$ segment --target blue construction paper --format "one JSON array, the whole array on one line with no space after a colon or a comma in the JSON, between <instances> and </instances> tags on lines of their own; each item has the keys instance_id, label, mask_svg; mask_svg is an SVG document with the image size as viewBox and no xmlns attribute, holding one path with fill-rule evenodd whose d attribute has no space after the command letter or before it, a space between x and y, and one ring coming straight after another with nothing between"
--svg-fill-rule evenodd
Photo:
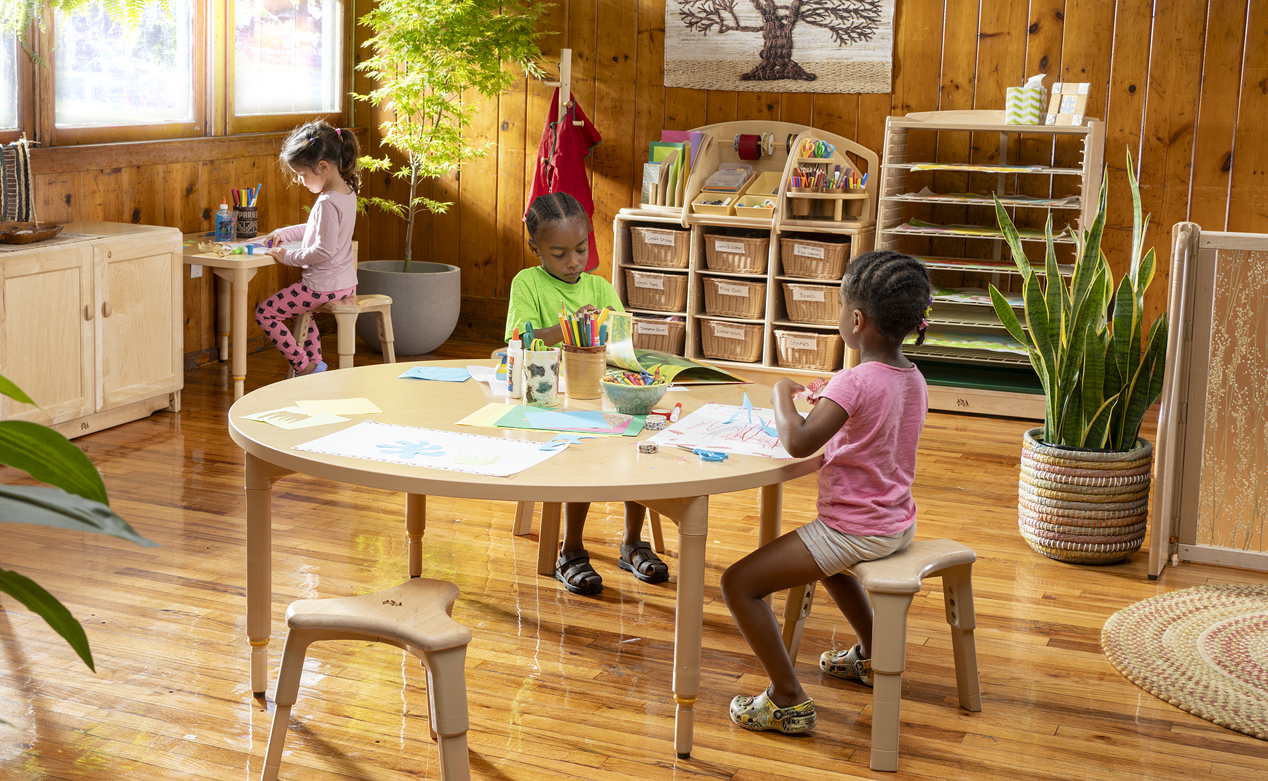
<instances>
[{"instance_id":1,"label":"blue construction paper","mask_svg":"<svg viewBox=\"0 0 1268 781\"><path fill-rule=\"evenodd\" d=\"M452 382L465 382L471 375L467 369L454 367L425 367L415 366L398 376L404 378Z\"/></svg>"}]
</instances>

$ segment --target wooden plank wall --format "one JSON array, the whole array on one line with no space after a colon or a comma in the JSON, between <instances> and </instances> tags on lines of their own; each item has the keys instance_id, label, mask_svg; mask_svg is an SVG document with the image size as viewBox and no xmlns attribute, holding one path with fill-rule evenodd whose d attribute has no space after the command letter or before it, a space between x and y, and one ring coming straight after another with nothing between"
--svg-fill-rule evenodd
<instances>
[{"instance_id":1,"label":"wooden plank wall","mask_svg":"<svg viewBox=\"0 0 1268 781\"><path fill-rule=\"evenodd\" d=\"M564 46L573 49L574 94L606 139L587 160L597 207L595 219L602 273L610 275L613 215L636 201L646 147L662 128L685 129L721 121L762 118L812 124L881 151L885 117L914 111L1003 108L1004 88L1042 71L1047 81L1087 81L1093 84L1088 114L1106 121L1111 208L1105 250L1120 275L1129 243L1131 210L1123 161L1129 149L1141 172L1143 207L1153 215L1148 243L1158 248L1161 272L1148 295L1148 320L1165 308L1169 226L1190 218L1209 230L1268 232L1268 148L1261 128L1268 126L1268 47L1254 46L1268 27L1268 4L1229 0L961 0L903 0L897 4L892 94L741 93L663 88L664 0L571 0L553 5L541 25L543 50L553 63ZM188 232L211 229L211 213L232 186L266 181L260 220L266 226L302 221L310 195L285 182L276 160L277 134L227 139L38 150L32 154L43 220L106 219L172 225ZM456 202L446 215L422 215L415 230L415 258L458 265L463 271L463 312L455 339L490 342L500 338L510 280L534 261L526 245L521 219L552 90L537 82L523 82L492 102L472 96L481 106L472 135L491 144L488 158L427 186L423 193ZM215 344L213 282L209 275L186 282L186 350L194 361L208 359ZM374 212L358 221L361 259L399 259L405 236L401 220ZM980 133L971 140L947 140L930 154L987 163L998 155L998 137ZM378 125L390 116L359 103L348 122L368 130L369 151L378 153ZM253 302L293 280L293 270L262 271L252 285ZM366 193L404 198L404 184L379 173L367 178ZM1078 150L1060 143L1050 152L1058 163L1071 164ZM972 177L948 177L938 185L956 189L977 184ZM981 250L962 241L947 252ZM359 73L355 88L363 94L371 87ZM364 28L356 27L357 44L365 40ZM963 218L948 208L938 217Z\"/></svg>"}]
</instances>

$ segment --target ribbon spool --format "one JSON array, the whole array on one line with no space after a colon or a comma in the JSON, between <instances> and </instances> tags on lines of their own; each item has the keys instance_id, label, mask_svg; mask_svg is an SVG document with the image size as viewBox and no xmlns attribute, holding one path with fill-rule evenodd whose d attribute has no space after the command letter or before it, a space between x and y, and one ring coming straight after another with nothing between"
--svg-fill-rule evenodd
<instances>
[{"instance_id":1,"label":"ribbon spool","mask_svg":"<svg viewBox=\"0 0 1268 781\"><path fill-rule=\"evenodd\" d=\"M786 140L786 154L791 155L792 150L795 139L797 134L789 133Z\"/></svg>"},{"instance_id":2,"label":"ribbon spool","mask_svg":"<svg viewBox=\"0 0 1268 781\"><path fill-rule=\"evenodd\" d=\"M775 152L775 133L767 133L762 135L762 144L764 152L768 156L773 156Z\"/></svg>"},{"instance_id":3,"label":"ribbon spool","mask_svg":"<svg viewBox=\"0 0 1268 781\"><path fill-rule=\"evenodd\" d=\"M736 134L734 141L734 147L740 159L745 160L760 160L762 153L761 137L753 134Z\"/></svg>"}]
</instances>

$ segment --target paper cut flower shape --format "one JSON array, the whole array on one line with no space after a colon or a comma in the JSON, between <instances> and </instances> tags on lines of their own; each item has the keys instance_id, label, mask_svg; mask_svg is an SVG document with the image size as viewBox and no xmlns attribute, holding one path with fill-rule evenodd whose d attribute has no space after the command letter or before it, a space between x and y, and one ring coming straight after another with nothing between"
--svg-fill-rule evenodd
<instances>
[{"instance_id":1,"label":"paper cut flower shape","mask_svg":"<svg viewBox=\"0 0 1268 781\"><path fill-rule=\"evenodd\" d=\"M424 441L412 442L398 441L391 444L382 444L378 445L385 455L391 455L406 459L411 459L417 456L430 457L440 457L446 453L441 445L434 445Z\"/></svg>"}]
</instances>

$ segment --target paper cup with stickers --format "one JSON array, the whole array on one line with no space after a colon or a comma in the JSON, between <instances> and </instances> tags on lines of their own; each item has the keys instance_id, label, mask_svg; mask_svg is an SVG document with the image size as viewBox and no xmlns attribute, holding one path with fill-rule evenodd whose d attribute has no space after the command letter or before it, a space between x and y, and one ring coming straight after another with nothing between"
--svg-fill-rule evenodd
<instances>
[{"instance_id":1,"label":"paper cup with stickers","mask_svg":"<svg viewBox=\"0 0 1268 781\"><path fill-rule=\"evenodd\" d=\"M522 354L522 391L525 402L529 405L543 407L557 406L558 400L561 351L557 348L551 348L543 351L524 350Z\"/></svg>"}]
</instances>

